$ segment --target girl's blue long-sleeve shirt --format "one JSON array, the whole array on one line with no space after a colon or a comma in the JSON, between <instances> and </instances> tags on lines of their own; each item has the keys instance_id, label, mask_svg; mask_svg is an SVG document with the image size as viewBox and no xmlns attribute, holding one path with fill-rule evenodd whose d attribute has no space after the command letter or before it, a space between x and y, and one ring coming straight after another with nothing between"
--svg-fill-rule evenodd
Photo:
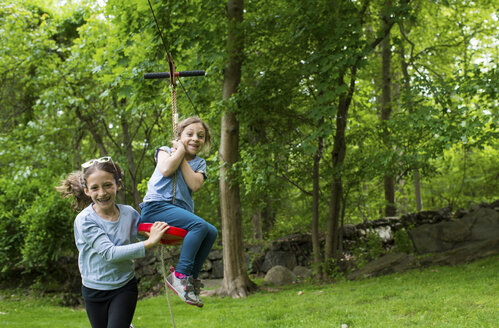
<instances>
[{"instance_id":1,"label":"girl's blue long-sleeve shirt","mask_svg":"<svg viewBox=\"0 0 499 328\"><path fill-rule=\"evenodd\" d=\"M146 256L144 242L135 242L140 215L132 206L117 204L120 214L117 221L109 221L102 218L93 209L92 204L78 214L74 223L75 242L79 252L78 262L83 285L89 288L100 290L112 290L122 287L134 277L134 259Z\"/></svg>"}]
</instances>

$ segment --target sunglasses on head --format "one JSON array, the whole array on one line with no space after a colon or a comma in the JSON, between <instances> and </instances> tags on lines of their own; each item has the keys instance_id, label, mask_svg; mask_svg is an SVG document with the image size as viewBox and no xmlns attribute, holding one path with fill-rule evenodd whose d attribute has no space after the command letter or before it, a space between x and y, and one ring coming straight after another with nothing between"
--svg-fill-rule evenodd
<instances>
[{"instance_id":1,"label":"sunglasses on head","mask_svg":"<svg viewBox=\"0 0 499 328\"><path fill-rule=\"evenodd\" d=\"M82 169L85 169L90 167L96 163L103 163L111 161L113 164L114 166L114 163L111 157L110 156L106 156L97 159L93 159L86 162L81 165Z\"/></svg>"}]
</instances>

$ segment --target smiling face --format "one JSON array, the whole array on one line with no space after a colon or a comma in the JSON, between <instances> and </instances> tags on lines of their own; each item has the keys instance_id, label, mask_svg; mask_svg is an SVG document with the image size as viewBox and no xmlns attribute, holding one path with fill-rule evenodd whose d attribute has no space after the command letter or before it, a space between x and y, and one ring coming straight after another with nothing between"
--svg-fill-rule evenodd
<instances>
[{"instance_id":1,"label":"smiling face","mask_svg":"<svg viewBox=\"0 0 499 328\"><path fill-rule=\"evenodd\" d=\"M184 144L186 151L186 155L189 160L194 158L196 154L200 152L205 144L206 132L202 124L200 123L194 123L185 127L180 136L180 141Z\"/></svg>"},{"instance_id":2,"label":"smiling face","mask_svg":"<svg viewBox=\"0 0 499 328\"><path fill-rule=\"evenodd\" d=\"M94 203L94 208L97 213L113 213L115 210L115 202L117 191L121 190L121 181L116 182L113 174L102 170L95 170L86 177L86 185L84 189L86 195L90 197Z\"/></svg>"}]
</instances>

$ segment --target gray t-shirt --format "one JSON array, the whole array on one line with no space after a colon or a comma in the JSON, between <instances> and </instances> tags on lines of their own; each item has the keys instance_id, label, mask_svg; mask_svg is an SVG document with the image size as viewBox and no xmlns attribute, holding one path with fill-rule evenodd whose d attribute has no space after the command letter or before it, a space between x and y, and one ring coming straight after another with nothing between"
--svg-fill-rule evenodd
<instances>
[{"instance_id":1,"label":"gray t-shirt","mask_svg":"<svg viewBox=\"0 0 499 328\"><path fill-rule=\"evenodd\" d=\"M173 198L173 194L174 174L167 177L163 176L157 166L156 167L148 183L148 187L147 192L142 202L164 201L171 202ZM194 212L194 202L192 196L192 192L187 185L179 167L176 172L177 176L176 179L175 204L191 212ZM202 173L206 180L206 162L202 157L195 156L195 158L188 162L188 163L194 172ZM171 154L171 148L165 146L158 149L157 150L155 158L157 162L157 155L160 150L164 150Z\"/></svg>"},{"instance_id":2,"label":"gray t-shirt","mask_svg":"<svg viewBox=\"0 0 499 328\"><path fill-rule=\"evenodd\" d=\"M92 204L78 214L74 222L74 228L75 242L79 252L78 262L83 285L89 288L100 290L112 290L122 287L134 277L134 259L146 256L144 242L136 242L137 231L140 217L138 212L131 206L118 204L120 214L117 221L109 221L102 218L96 213Z\"/></svg>"}]
</instances>

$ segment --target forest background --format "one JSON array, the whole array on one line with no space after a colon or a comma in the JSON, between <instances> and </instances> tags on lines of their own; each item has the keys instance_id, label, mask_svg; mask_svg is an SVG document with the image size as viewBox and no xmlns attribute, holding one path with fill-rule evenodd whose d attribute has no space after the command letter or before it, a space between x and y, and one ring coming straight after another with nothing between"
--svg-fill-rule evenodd
<instances>
[{"instance_id":1,"label":"forest background","mask_svg":"<svg viewBox=\"0 0 499 328\"><path fill-rule=\"evenodd\" d=\"M499 198L498 88L498 2L494 0L471 1L417 0L298 1L292 0L244 1L151 1L168 50L173 56L178 70L206 70L206 76L181 79L177 100L181 119L196 114L210 125L213 137L212 151L203 155L208 165L208 178L201 191L195 193L196 213L223 230L218 243L224 246L224 263L229 256L237 267L240 242L259 242L297 232L313 232L315 262L324 264L337 256L340 225L444 207L455 209ZM55 188L70 171L79 170L83 161L108 155L125 170L124 188L119 201L138 208L154 166L153 151L172 140L170 93L168 80L144 80L143 73L168 71L165 50L156 27L147 0L69 1L3 1L0 5L0 280L7 281L19 276L41 286L49 279L66 279L56 272L61 259L76 260L72 226L75 215L68 200L61 199ZM325 249L318 247L319 231L326 235Z\"/></svg>"}]
</instances>

